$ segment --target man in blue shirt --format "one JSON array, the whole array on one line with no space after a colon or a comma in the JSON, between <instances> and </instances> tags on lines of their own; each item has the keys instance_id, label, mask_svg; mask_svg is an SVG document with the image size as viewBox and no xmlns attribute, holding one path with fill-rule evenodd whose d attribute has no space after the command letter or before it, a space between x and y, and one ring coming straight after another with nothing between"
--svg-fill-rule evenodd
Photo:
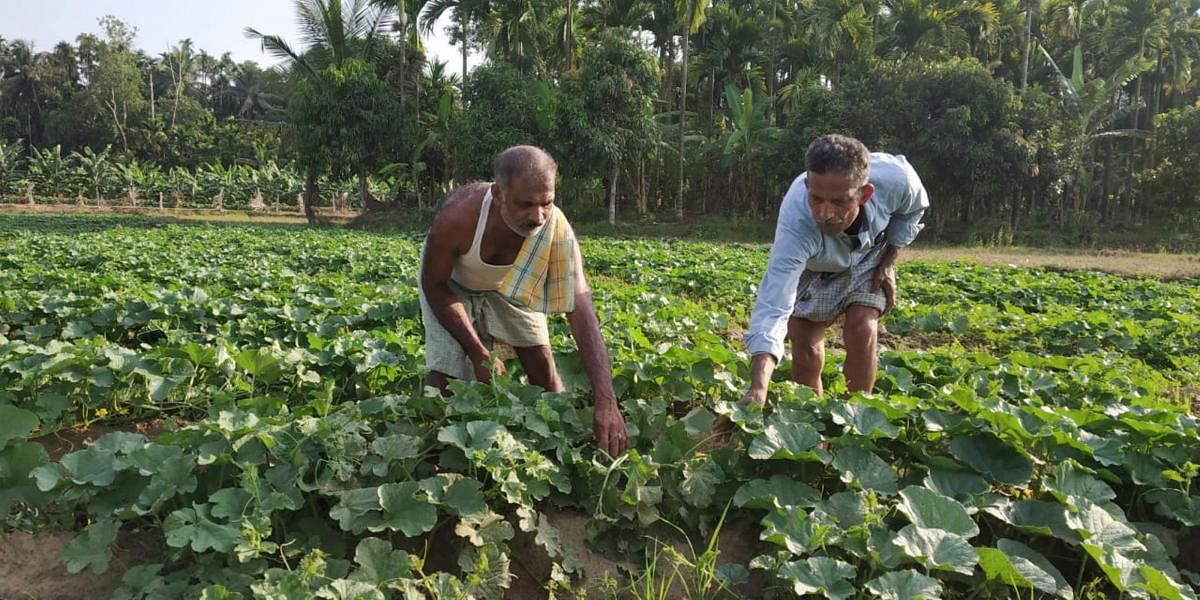
<instances>
[{"instance_id":1,"label":"man in blue shirt","mask_svg":"<svg viewBox=\"0 0 1200 600\"><path fill-rule=\"evenodd\" d=\"M843 332L846 357L843 369L849 391L871 391L876 380L877 320L893 308L895 296L895 266L898 250L912 242L923 226L919 223L930 202L918 176L903 156L869 152L860 141L846 136L828 135L813 141L805 155L806 171L793 182L782 203L767 268L760 285L745 344L751 355L751 386L742 401L764 404L770 378L783 354L785 336L792 341L792 379L822 393L821 373L824 361L824 335L829 324L840 315L845 314Z\"/></svg>"}]
</instances>

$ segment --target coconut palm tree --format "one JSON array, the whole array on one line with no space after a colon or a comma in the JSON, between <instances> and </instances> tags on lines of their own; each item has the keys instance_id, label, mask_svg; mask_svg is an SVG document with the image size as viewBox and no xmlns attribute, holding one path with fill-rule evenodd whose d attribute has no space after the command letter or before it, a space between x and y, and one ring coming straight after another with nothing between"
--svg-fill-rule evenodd
<instances>
[{"instance_id":1,"label":"coconut palm tree","mask_svg":"<svg viewBox=\"0 0 1200 600\"><path fill-rule=\"evenodd\" d=\"M255 29L247 27L244 32L247 37L261 41L263 49L273 56L286 61L307 75L315 75L317 70L328 64L341 65L350 58L373 58L377 49L377 44L387 13L368 0L351 0L347 3L342 0L296 0L295 4L303 47L301 51L294 50L281 36L262 33Z\"/></svg>"}]
</instances>

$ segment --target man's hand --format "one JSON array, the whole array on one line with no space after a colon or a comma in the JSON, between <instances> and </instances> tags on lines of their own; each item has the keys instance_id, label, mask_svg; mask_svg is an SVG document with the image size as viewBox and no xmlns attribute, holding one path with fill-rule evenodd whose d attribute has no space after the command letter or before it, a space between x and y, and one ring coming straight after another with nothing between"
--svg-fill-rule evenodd
<instances>
[{"instance_id":1,"label":"man's hand","mask_svg":"<svg viewBox=\"0 0 1200 600\"><path fill-rule=\"evenodd\" d=\"M882 287L885 297L885 307L880 315L881 317L889 313L894 306L895 302L895 271L893 265L888 265L880 264L876 269L873 277L871 291L878 292Z\"/></svg>"},{"instance_id":2,"label":"man's hand","mask_svg":"<svg viewBox=\"0 0 1200 600\"><path fill-rule=\"evenodd\" d=\"M764 406L766 402L767 392L766 388L760 389L751 387L742 398L741 403L745 405L756 404L760 407Z\"/></svg>"},{"instance_id":3,"label":"man's hand","mask_svg":"<svg viewBox=\"0 0 1200 600\"><path fill-rule=\"evenodd\" d=\"M885 295L885 307L880 316L888 314L895 305L895 265L898 255L899 249L893 246L888 246L874 272L872 281L871 292L877 292L882 288Z\"/></svg>"},{"instance_id":4,"label":"man's hand","mask_svg":"<svg viewBox=\"0 0 1200 600\"><path fill-rule=\"evenodd\" d=\"M626 425L615 398L597 400L594 409L594 436L598 447L612 457L620 456L628 447L629 441Z\"/></svg>"},{"instance_id":5,"label":"man's hand","mask_svg":"<svg viewBox=\"0 0 1200 600\"><path fill-rule=\"evenodd\" d=\"M492 379L492 373L499 375L506 375L506 368L503 362L500 358L491 356L489 353L476 360L473 361L474 365L473 369L476 380L483 383L490 383Z\"/></svg>"}]
</instances>

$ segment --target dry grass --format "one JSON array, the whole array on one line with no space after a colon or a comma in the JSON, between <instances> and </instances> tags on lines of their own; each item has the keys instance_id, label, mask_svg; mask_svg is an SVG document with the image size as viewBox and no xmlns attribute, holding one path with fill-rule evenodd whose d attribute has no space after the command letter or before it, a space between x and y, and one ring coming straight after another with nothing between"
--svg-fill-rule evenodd
<instances>
[{"instance_id":1,"label":"dry grass","mask_svg":"<svg viewBox=\"0 0 1200 600\"><path fill-rule=\"evenodd\" d=\"M1012 265L1022 267L1042 266L1069 270L1086 269L1124 275L1138 275L1170 280L1200 277L1200 254L1147 253L1118 250L1051 250L1021 247L947 247L929 246L905 249L901 254L901 260L955 261L960 260L987 265ZM305 224L304 216L298 213L270 213L260 214L237 210L219 211L211 209L160 209L156 207L78 206L71 204L0 204L0 212L83 214L130 214L170 221L245 223ZM322 220L345 225L358 213L334 213L326 207L318 212Z\"/></svg>"},{"instance_id":2,"label":"dry grass","mask_svg":"<svg viewBox=\"0 0 1200 600\"><path fill-rule=\"evenodd\" d=\"M988 265L1011 265L1021 267L1051 267L1070 270L1093 270L1122 275L1147 276L1166 280L1200 277L1200 254L1145 253L1116 250L1085 251L1051 250L1018 247L1002 248L960 247L927 247L907 249L901 253L901 260L955 261L959 260Z\"/></svg>"}]
</instances>

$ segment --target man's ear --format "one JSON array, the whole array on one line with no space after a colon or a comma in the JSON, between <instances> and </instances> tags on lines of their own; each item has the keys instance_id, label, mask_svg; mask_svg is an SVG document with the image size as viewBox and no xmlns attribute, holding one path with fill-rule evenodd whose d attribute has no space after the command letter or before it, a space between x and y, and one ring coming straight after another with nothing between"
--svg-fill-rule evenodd
<instances>
[{"instance_id":1,"label":"man's ear","mask_svg":"<svg viewBox=\"0 0 1200 600\"><path fill-rule=\"evenodd\" d=\"M497 181L491 184L490 189L491 194L494 201L498 201L501 196L501 188Z\"/></svg>"},{"instance_id":2,"label":"man's ear","mask_svg":"<svg viewBox=\"0 0 1200 600\"><path fill-rule=\"evenodd\" d=\"M866 183L860 190L861 195L858 204L864 206L873 194L875 187L870 183Z\"/></svg>"}]
</instances>

